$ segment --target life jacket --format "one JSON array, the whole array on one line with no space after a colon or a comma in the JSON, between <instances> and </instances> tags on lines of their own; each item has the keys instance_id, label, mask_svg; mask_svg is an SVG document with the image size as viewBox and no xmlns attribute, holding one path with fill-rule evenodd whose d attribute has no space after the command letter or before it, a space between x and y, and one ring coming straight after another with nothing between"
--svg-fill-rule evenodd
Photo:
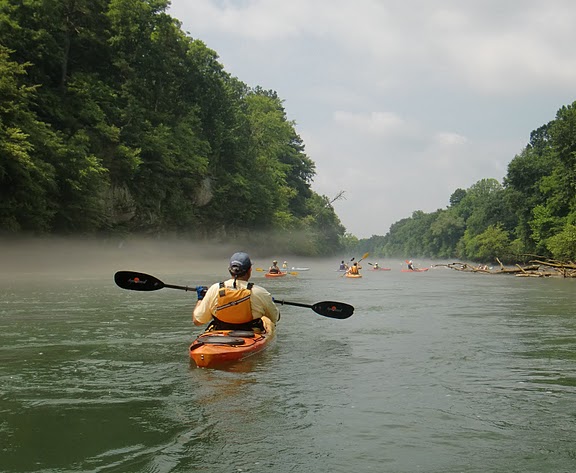
<instances>
[{"instance_id":1,"label":"life jacket","mask_svg":"<svg viewBox=\"0 0 576 473\"><path fill-rule=\"evenodd\" d=\"M359 274L358 267L357 265L352 265L349 270L350 274Z\"/></svg>"},{"instance_id":2,"label":"life jacket","mask_svg":"<svg viewBox=\"0 0 576 473\"><path fill-rule=\"evenodd\" d=\"M253 284L249 282L246 289L230 288L225 286L223 282L219 283L218 299L215 318L219 321L228 324L244 324L253 321L250 298Z\"/></svg>"}]
</instances>

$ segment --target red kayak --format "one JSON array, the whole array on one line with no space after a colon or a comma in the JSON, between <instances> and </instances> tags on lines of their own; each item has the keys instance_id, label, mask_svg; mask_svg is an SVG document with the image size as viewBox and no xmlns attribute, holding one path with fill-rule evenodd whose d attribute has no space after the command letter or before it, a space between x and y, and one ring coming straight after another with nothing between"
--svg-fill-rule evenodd
<instances>
[{"instance_id":1,"label":"red kayak","mask_svg":"<svg viewBox=\"0 0 576 473\"><path fill-rule=\"evenodd\" d=\"M371 268L372 271L391 271L391 268L384 268L378 267L380 268Z\"/></svg>"},{"instance_id":2,"label":"red kayak","mask_svg":"<svg viewBox=\"0 0 576 473\"><path fill-rule=\"evenodd\" d=\"M275 273L271 273L267 272L266 274L265 272L265 277L269 278L282 277L287 275L289 273L285 272Z\"/></svg>"},{"instance_id":3,"label":"red kayak","mask_svg":"<svg viewBox=\"0 0 576 473\"><path fill-rule=\"evenodd\" d=\"M413 269L402 269L401 272L424 272L429 270L429 268L417 268Z\"/></svg>"}]
</instances>

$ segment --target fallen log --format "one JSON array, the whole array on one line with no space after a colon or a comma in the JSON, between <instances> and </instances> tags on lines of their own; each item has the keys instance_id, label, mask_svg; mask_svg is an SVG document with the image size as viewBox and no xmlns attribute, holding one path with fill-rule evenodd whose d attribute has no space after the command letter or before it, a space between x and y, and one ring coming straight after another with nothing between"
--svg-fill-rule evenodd
<instances>
[{"instance_id":1,"label":"fallen log","mask_svg":"<svg viewBox=\"0 0 576 473\"><path fill-rule=\"evenodd\" d=\"M564 262L553 260L547 260L542 258L529 261L529 265L523 266L517 262L513 267L506 267L497 257L496 260L500 265L500 269L489 268L485 265L481 265L475 266L469 263L457 262L445 264L436 264L433 266L441 266L458 271L491 274L498 274L511 275L519 277L537 277L544 278L551 277L576 278L576 263L572 262Z\"/></svg>"}]
</instances>

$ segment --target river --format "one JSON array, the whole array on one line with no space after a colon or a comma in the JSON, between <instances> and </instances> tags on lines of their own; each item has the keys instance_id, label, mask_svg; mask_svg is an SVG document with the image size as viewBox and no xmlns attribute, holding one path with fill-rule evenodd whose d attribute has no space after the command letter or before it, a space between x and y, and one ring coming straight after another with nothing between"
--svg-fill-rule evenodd
<instances>
[{"instance_id":1,"label":"river","mask_svg":"<svg viewBox=\"0 0 576 473\"><path fill-rule=\"evenodd\" d=\"M5 254L0 282L0 472L267 472L290 473L311 472L476 473L503 472L565 473L576 471L576 281L460 273L446 268L433 268L424 273L401 273L402 261L379 261L393 270L376 272L363 262L363 279L350 280L334 270L342 256L327 261L291 257L289 266L311 268L281 279L267 280L255 270L252 281L268 288L275 298L310 304L329 299L353 304L356 313L347 320L332 320L305 308L282 306L277 340L267 351L226 370L202 370L190 364L186 348L200 329L192 325L190 316L197 294L168 289L151 292L126 292L112 282L116 270L136 270L150 273L167 283L193 286L222 280L226 275L227 257L182 251L174 258L158 258L154 249L129 252L120 247L100 257L97 250L30 252ZM254 260L255 267L268 267L269 259ZM416 265L431 266L431 261L415 261Z\"/></svg>"}]
</instances>

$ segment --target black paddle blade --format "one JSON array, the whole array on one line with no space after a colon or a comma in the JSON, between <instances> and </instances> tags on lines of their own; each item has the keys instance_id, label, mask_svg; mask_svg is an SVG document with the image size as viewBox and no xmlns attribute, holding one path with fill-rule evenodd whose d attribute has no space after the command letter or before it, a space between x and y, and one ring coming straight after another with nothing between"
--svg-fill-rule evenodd
<instances>
[{"instance_id":1,"label":"black paddle blade","mask_svg":"<svg viewBox=\"0 0 576 473\"><path fill-rule=\"evenodd\" d=\"M354 306L344 303L340 302L328 301L322 301L324 302L319 302L311 306L314 311L319 314L330 318L339 319L347 319L353 314L354 310Z\"/></svg>"},{"instance_id":2,"label":"black paddle blade","mask_svg":"<svg viewBox=\"0 0 576 473\"><path fill-rule=\"evenodd\" d=\"M114 276L115 283L120 287L124 289L140 291L153 291L161 289L165 287L163 282L153 276L143 273L128 271L117 271Z\"/></svg>"}]
</instances>

